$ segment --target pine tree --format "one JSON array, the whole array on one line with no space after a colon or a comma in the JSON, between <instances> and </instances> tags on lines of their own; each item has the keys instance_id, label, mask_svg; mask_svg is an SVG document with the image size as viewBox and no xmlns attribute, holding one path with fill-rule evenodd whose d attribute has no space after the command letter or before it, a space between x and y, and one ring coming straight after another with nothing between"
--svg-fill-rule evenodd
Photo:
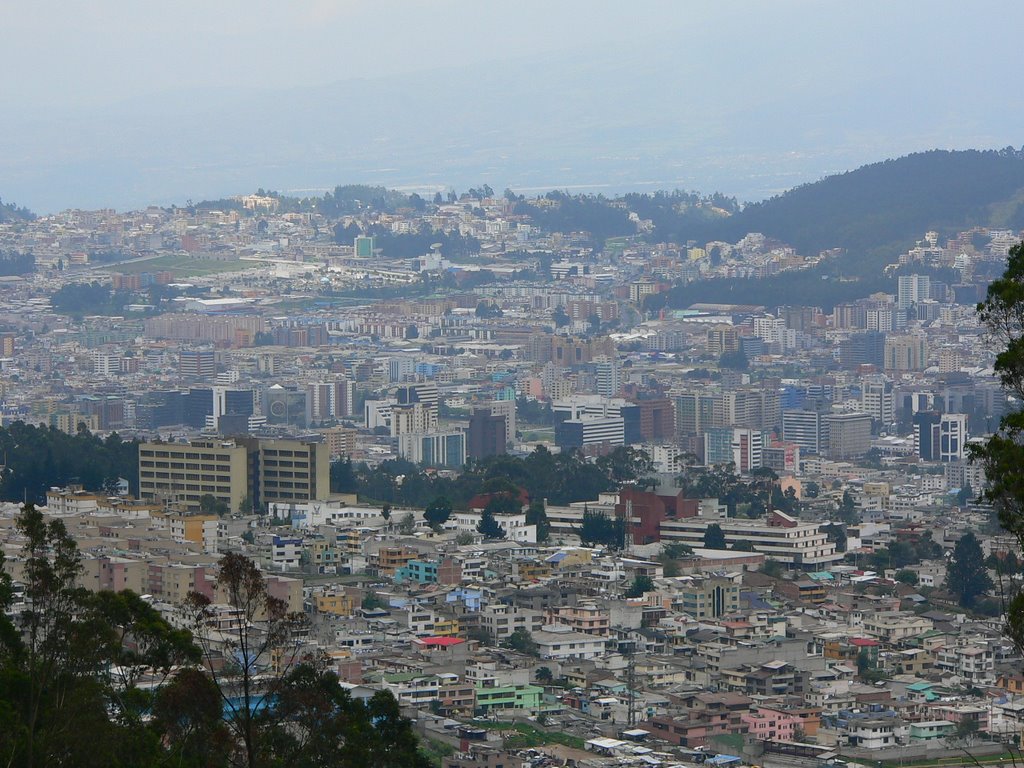
<instances>
[{"instance_id":1,"label":"pine tree","mask_svg":"<svg viewBox=\"0 0 1024 768\"><path fill-rule=\"evenodd\" d=\"M993 584L985 568L983 554L979 543L973 532L968 532L957 542L947 572L947 588L958 596L960 605L967 608L973 607L977 598L992 588Z\"/></svg>"},{"instance_id":2,"label":"pine tree","mask_svg":"<svg viewBox=\"0 0 1024 768\"><path fill-rule=\"evenodd\" d=\"M488 539L504 539L506 535L504 530L497 520L493 512L489 508L485 508L481 516L481 520L477 527L478 532Z\"/></svg>"},{"instance_id":3,"label":"pine tree","mask_svg":"<svg viewBox=\"0 0 1024 768\"><path fill-rule=\"evenodd\" d=\"M716 523L712 523L705 529L704 542L704 548L709 549L725 550L727 546L726 538L721 526Z\"/></svg>"}]
</instances>

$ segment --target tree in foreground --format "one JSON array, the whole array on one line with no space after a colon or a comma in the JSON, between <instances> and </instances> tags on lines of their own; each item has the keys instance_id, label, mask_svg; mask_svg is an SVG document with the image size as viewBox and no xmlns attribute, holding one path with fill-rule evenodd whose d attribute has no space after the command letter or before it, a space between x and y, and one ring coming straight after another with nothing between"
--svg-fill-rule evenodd
<instances>
[{"instance_id":1,"label":"tree in foreground","mask_svg":"<svg viewBox=\"0 0 1024 768\"><path fill-rule=\"evenodd\" d=\"M0 754L5 765L37 767L53 765L89 766L158 764L161 755L160 734L143 722L152 701L151 688L138 685L143 674L157 683L177 665L195 662L197 653L188 633L172 629L149 604L131 592L91 592L76 586L82 570L80 552L60 519L48 520L31 504L25 504L15 523L24 540L21 556L25 603L15 607L11 579L0 564Z\"/></svg>"},{"instance_id":2,"label":"tree in foreground","mask_svg":"<svg viewBox=\"0 0 1024 768\"><path fill-rule=\"evenodd\" d=\"M253 561L239 554L229 553L220 559L216 584L220 606L203 593L191 592L188 602L193 621L193 631L203 652L204 662L221 697L227 723L240 748L241 764L254 768L259 764L261 723L257 719L268 711L278 692L275 679L264 674L270 666L272 652L282 654L276 663L277 673L285 675L298 660L291 642L294 633L304 621L302 616L288 613L285 601L271 594L266 580Z\"/></svg>"},{"instance_id":3,"label":"tree in foreground","mask_svg":"<svg viewBox=\"0 0 1024 768\"><path fill-rule=\"evenodd\" d=\"M987 331L990 341L998 350L994 366L1003 387L1018 402L1024 402L1024 243L1010 249L1006 270L1003 276L989 285L985 301L978 305L979 316ZM981 496L996 508L1000 525L1017 540L1019 549L1024 550L1024 411L1017 409L1003 414L998 431L981 446L972 448L972 459L982 464L988 484ZM1014 596L1005 608L1006 632L1019 650L1024 651L1024 591Z\"/></svg>"}]
</instances>

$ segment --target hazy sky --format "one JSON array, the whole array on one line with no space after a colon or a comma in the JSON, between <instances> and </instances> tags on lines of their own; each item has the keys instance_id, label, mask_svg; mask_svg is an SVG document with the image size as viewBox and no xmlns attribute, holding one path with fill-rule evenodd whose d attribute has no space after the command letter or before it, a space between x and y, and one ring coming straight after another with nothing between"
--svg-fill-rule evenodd
<instances>
[{"instance_id":1,"label":"hazy sky","mask_svg":"<svg viewBox=\"0 0 1024 768\"><path fill-rule=\"evenodd\" d=\"M676 0L288 0L0 0L0 197L44 210L71 204L123 206L249 191L256 186L299 188L368 181L387 184L598 185L622 188L651 179L754 197L831 172L917 149L1024 144L1024 97L1015 81L1024 4L1016 0L762 0L755 2ZM378 125L348 127L354 103ZM343 85L370 79L369 87Z\"/></svg>"},{"instance_id":2,"label":"hazy sky","mask_svg":"<svg viewBox=\"0 0 1024 768\"><path fill-rule=\"evenodd\" d=\"M657 2L517 0L510 2L451 0L176 0L169 2L133 0L0 0L0 61L11 76L0 79L0 96L6 103L26 107L52 103L117 99L126 94L210 86L250 86L283 87L300 83L316 85L350 78L384 76L465 63L488 63L578 48L630 46L630 40L727 17L720 3Z\"/></svg>"},{"instance_id":3,"label":"hazy sky","mask_svg":"<svg viewBox=\"0 0 1024 768\"><path fill-rule=\"evenodd\" d=\"M778 56L790 56L854 45L870 50L873 37L949 34L933 41L954 56L987 56L985 39L1000 28L1020 30L1024 5L1016 0L998 2L921 0L837 2L818 0L702 1L694 0L520 0L505 2L478 0L237 0L0 0L0 95L5 109L116 100L125 96L200 87L318 85L351 78L385 76L463 64L492 65L501 61L568 53L601 51L611 59L642 53L645 45L677 44L682 62L689 47L708 37L727 42L735 31L738 40L753 32L767 40L779 38ZM882 71L899 61L901 51L877 49L873 65ZM741 46L725 52L740 64L756 66Z\"/></svg>"}]
</instances>

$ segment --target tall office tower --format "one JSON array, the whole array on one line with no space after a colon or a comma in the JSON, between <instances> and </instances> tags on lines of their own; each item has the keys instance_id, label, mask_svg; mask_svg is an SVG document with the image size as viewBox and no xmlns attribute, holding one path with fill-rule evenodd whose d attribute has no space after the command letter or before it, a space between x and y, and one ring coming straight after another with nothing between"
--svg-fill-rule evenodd
<instances>
[{"instance_id":1,"label":"tall office tower","mask_svg":"<svg viewBox=\"0 0 1024 768\"><path fill-rule=\"evenodd\" d=\"M941 414L939 425L939 460L945 462L960 461L964 460L966 453L965 447L968 439L968 415L959 413L957 414Z\"/></svg>"},{"instance_id":2,"label":"tall office tower","mask_svg":"<svg viewBox=\"0 0 1024 768\"><path fill-rule=\"evenodd\" d=\"M824 415L822 419L823 432L827 434L826 443L828 457L834 459L849 459L861 456L871 448L871 435L872 417L866 413L839 413Z\"/></svg>"},{"instance_id":3,"label":"tall office tower","mask_svg":"<svg viewBox=\"0 0 1024 768\"><path fill-rule=\"evenodd\" d=\"M433 382L423 382L399 387L396 394L397 402L400 405L419 403L436 414L439 408L439 395L437 384Z\"/></svg>"},{"instance_id":4,"label":"tall office tower","mask_svg":"<svg viewBox=\"0 0 1024 768\"><path fill-rule=\"evenodd\" d=\"M338 378L333 383L334 391L333 395L334 401L333 405L334 413L335 418L348 418L355 415L356 396L355 385L354 381L344 378Z\"/></svg>"},{"instance_id":5,"label":"tall office tower","mask_svg":"<svg viewBox=\"0 0 1024 768\"><path fill-rule=\"evenodd\" d=\"M516 404L516 400L512 399L505 400L494 400L489 402L486 407L492 415L499 416L505 420L505 431L506 441L515 440L517 432Z\"/></svg>"},{"instance_id":6,"label":"tall office tower","mask_svg":"<svg viewBox=\"0 0 1024 768\"><path fill-rule=\"evenodd\" d=\"M398 441L398 449L399 455L414 463L435 467L457 468L464 465L466 458L466 435L462 430L456 431L437 431L400 434Z\"/></svg>"},{"instance_id":7,"label":"tall office tower","mask_svg":"<svg viewBox=\"0 0 1024 768\"><path fill-rule=\"evenodd\" d=\"M895 419L895 395L891 381L881 378L876 378L865 381L862 389L861 404L863 411L869 414L879 425L884 426L891 424Z\"/></svg>"},{"instance_id":8,"label":"tall office tower","mask_svg":"<svg viewBox=\"0 0 1024 768\"><path fill-rule=\"evenodd\" d=\"M306 419L308 424L312 424L331 420L333 416L333 385L328 383L307 384L306 391Z\"/></svg>"},{"instance_id":9,"label":"tall office tower","mask_svg":"<svg viewBox=\"0 0 1024 768\"><path fill-rule=\"evenodd\" d=\"M733 429L729 427L717 427L706 430L703 434L703 443L704 465L710 467L724 465L734 462L733 449Z\"/></svg>"},{"instance_id":10,"label":"tall office tower","mask_svg":"<svg viewBox=\"0 0 1024 768\"><path fill-rule=\"evenodd\" d=\"M234 389L218 386L213 388L213 403L212 424L207 424L215 429L219 427L219 418L227 415L249 417L255 414L255 393L250 389Z\"/></svg>"},{"instance_id":11,"label":"tall office tower","mask_svg":"<svg viewBox=\"0 0 1024 768\"><path fill-rule=\"evenodd\" d=\"M471 415L467 432L466 448L467 456L472 459L481 459L505 453L507 440L506 427L506 420L503 416L493 414L488 408L475 408Z\"/></svg>"},{"instance_id":12,"label":"tall office tower","mask_svg":"<svg viewBox=\"0 0 1024 768\"><path fill-rule=\"evenodd\" d=\"M675 409L671 400L663 397L655 398L642 398L635 401L639 409L640 419L640 431L643 442L648 443L674 439L676 426Z\"/></svg>"},{"instance_id":13,"label":"tall office tower","mask_svg":"<svg viewBox=\"0 0 1024 768\"><path fill-rule=\"evenodd\" d=\"M928 461L938 461L940 453L940 427L941 415L935 411L926 411L920 410L912 415L914 445L916 454L922 459Z\"/></svg>"},{"instance_id":14,"label":"tall office tower","mask_svg":"<svg viewBox=\"0 0 1024 768\"><path fill-rule=\"evenodd\" d=\"M419 433L432 432L437 429L439 417L439 396L436 383L428 382L399 387L397 391L397 402L391 407L391 435L396 436L407 433Z\"/></svg>"},{"instance_id":15,"label":"tall office tower","mask_svg":"<svg viewBox=\"0 0 1024 768\"><path fill-rule=\"evenodd\" d=\"M714 394L700 391L679 393L675 398L675 416L677 433L682 436L688 436L701 434L707 429L718 425L715 418L715 404L716 398Z\"/></svg>"},{"instance_id":16,"label":"tall office tower","mask_svg":"<svg viewBox=\"0 0 1024 768\"><path fill-rule=\"evenodd\" d=\"M897 310L905 310L930 298L930 277L926 275L913 274L898 276Z\"/></svg>"},{"instance_id":17,"label":"tall office tower","mask_svg":"<svg viewBox=\"0 0 1024 768\"><path fill-rule=\"evenodd\" d=\"M194 428L201 429L206 427L208 417L212 417L214 412L214 398L212 388L192 388L184 395L183 410L183 423Z\"/></svg>"},{"instance_id":18,"label":"tall office tower","mask_svg":"<svg viewBox=\"0 0 1024 768\"><path fill-rule=\"evenodd\" d=\"M206 350L180 350L179 355L179 375L184 378L212 380L216 374L216 357L214 349Z\"/></svg>"},{"instance_id":19,"label":"tall office tower","mask_svg":"<svg viewBox=\"0 0 1024 768\"><path fill-rule=\"evenodd\" d=\"M0 357L5 358L10 358L14 356L15 350L15 333L4 333L0 335Z\"/></svg>"},{"instance_id":20,"label":"tall office tower","mask_svg":"<svg viewBox=\"0 0 1024 768\"><path fill-rule=\"evenodd\" d=\"M798 445L803 452L818 454L824 453L827 439L827 432L824 426L821 412L813 410L785 410L782 415L783 429L783 440Z\"/></svg>"},{"instance_id":21,"label":"tall office tower","mask_svg":"<svg viewBox=\"0 0 1024 768\"><path fill-rule=\"evenodd\" d=\"M884 366L886 370L899 371L913 371L922 370L927 362L927 343L924 335L891 335L886 337L885 344L885 359Z\"/></svg>"},{"instance_id":22,"label":"tall office tower","mask_svg":"<svg viewBox=\"0 0 1024 768\"><path fill-rule=\"evenodd\" d=\"M706 346L708 354L718 357L727 352L734 352L738 350L740 342L738 329L732 326L717 326L708 330L706 336Z\"/></svg>"},{"instance_id":23,"label":"tall office tower","mask_svg":"<svg viewBox=\"0 0 1024 768\"><path fill-rule=\"evenodd\" d=\"M732 430L731 447L732 458L737 473L746 474L755 469L763 466L763 450L765 446L764 433L759 429L735 428Z\"/></svg>"},{"instance_id":24,"label":"tall office tower","mask_svg":"<svg viewBox=\"0 0 1024 768\"><path fill-rule=\"evenodd\" d=\"M612 397L617 395L622 386L621 369L617 359L613 357L599 356L594 361L596 380L596 389L598 393L606 397Z\"/></svg>"},{"instance_id":25,"label":"tall office tower","mask_svg":"<svg viewBox=\"0 0 1024 768\"><path fill-rule=\"evenodd\" d=\"M839 348L839 361L841 366L845 368L855 368L861 365L870 364L881 367L884 362L886 334L878 331L867 331L867 332L851 334L849 338L840 341Z\"/></svg>"}]
</instances>

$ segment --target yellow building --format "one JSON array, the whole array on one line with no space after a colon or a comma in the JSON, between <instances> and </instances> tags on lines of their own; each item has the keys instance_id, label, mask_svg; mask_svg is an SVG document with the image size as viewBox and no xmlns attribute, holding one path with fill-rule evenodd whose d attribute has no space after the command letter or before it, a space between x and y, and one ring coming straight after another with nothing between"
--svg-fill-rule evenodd
<instances>
[{"instance_id":1,"label":"yellow building","mask_svg":"<svg viewBox=\"0 0 1024 768\"><path fill-rule=\"evenodd\" d=\"M181 504L191 511L199 511L201 497L208 494L227 505L233 512L248 494L248 462L246 448L232 441L195 441L189 444L169 443L141 443L139 447L139 486L141 498L162 500Z\"/></svg>"},{"instance_id":2,"label":"yellow building","mask_svg":"<svg viewBox=\"0 0 1024 768\"><path fill-rule=\"evenodd\" d=\"M210 514L191 514L175 513L167 516L172 538L179 543L192 542L201 546L205 552L213 553L217 552L218 516Z\"/></svg>"},{"instance_id":3,"label":"yellow building","mask_svg":"<svg viewBox=\"0 0 1024 768\"><path fill-rule=\"evenodd\" d=\"M330 463L328 447L321 443L308 443L296 440L268 440L248 438L236 440L207 440L188 443L142 443L139 447L139 485L141 498L176 503L191 512L199 511L202 496L211 495L234 513L245 498L256 507L266 503L299 503L314 500L324 500L330 496Z\"/></svg>"},{"instance_id":4,"label":"yellow building","mask_svg":"<svg viewBox=\"0 0 1024 768\"><path fill-rule=\"evenodd\" d=\"M417 558L417 552L401 547L383 547L378 551L377 562L377 571L379 575L384 576L392 577L398 569L403 567L413 560Z\"/></svg>"},{"instance_id":5,"label":"yellow building","mask_svg":"<svg viewBox=\"0 0 1024 768\"><path fill-rule=\"evenodd\" d=\"M293 503L327 499L330 495L330 459L328 445L321 443L310 443L294 440L245 439L240 441L250 452L249 466L257 503Z\"/></svg>"},{"instance_id":6,"label":"yellow building","mask_svg":"<svg viewBox=\"0 0 1024 768\"><path fill-rule=\"evenodd\" d=\"M458 619L454 617L437 616L432 633L434 636L445 637L456 637L460 630L460 625Z\"/></svg>"},{"instance_id":7,"label":"yellow building","mask_svg":"<svg viewBox=\"0 0 1024 768\"><path fill-rule=\"evenodd\" d=\"M519 581L535 581L544 579L552 575L552 567L547 563L536 560L524 560L516 562L513 566Z\"/></svg>"},{"instance_id":8,"label":"yellow building","mask_svg":"<svg viewBox=\"0 0 1024 768\"><path fill-rule=\"evenodd\" d=\"M345 591L314 594L314 604L316 612L341 617L352 616L361 603L357 594Z\"/></svg>"}]
</instances>

